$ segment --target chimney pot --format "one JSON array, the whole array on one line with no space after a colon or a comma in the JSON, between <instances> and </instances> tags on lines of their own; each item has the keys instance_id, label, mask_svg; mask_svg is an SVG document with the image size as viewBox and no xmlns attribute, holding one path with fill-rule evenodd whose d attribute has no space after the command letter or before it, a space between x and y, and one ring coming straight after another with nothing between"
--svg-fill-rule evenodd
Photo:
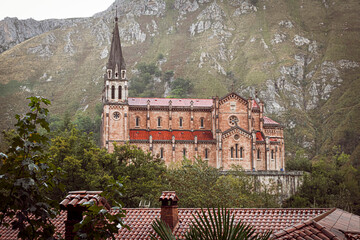
<instances>
[{"instance_id":1,"label":"chimney pot","mask_svg":"<svg viewBox=\"0 0 360 240\"><path fill-rule=\"evenodd\" d=\"M179 219L178 218L178 198L175 191L163 191L161 196L158 200L162 202L161 207L161 220L167 224L170 228L173 231L177 224Z\"/></svg>"}]
</instances>

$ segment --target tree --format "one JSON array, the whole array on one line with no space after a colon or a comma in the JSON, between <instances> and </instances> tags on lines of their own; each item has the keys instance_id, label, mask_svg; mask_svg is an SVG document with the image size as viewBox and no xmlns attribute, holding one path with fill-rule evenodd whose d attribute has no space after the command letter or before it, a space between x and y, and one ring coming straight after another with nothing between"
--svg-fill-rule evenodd
<instances>
[{"instance_id":1,"label":"tree","mask_svg":"<svg viewBox=\"0 0 360 240\"><path fill-rule=\"evenodd\" d=\"M150 153L146 153L135 146L126 144L126 145L115 146L112 156L112 160L106 168L110 171L110 175L115 178L122 177L124 178L124 193L121 199L124 203L126 207L138 207L141 200L152 201L156 204L158 204L158 199L165 185L166 175L166 167L164 161L158 158L154 158Z\"/></svg>"},{"instance_id":2,"label":"tree","mask_svg":"<svg viewBox=\"0 0 360 240\"><path fill-rule=\"evenodd\" d=\"M201 213L197 212L197 214L192 216L194 219L191 224L189 230L185 235L185 239L190 240L198 239L207 240L216 240L220 239L229 240L263 240L270 239L271 232L267 232L263 234L255 233L255 229L250 225L245 224L240 221L235 223L234 215L230 215L230 211L223 208L216 209L207 209L207 211L201 210ZM152 240L158 239L157 236L158 236L163 240L172 240L176 239L172 233L170 229L165 223L157 219L153 222L152 226L157 235L152 234L151 237Z\"/></svg>"},{"instance_id":3,"label":"tree","mask_svg":"<svg viewBox=\"0 0 360 240\"><path fill-rule=\"evenodd\" d=\"M359 185L360 176L359 171L352 166L350 156L339 151L336 147L334 153L328 156L321 156L318 158L313 160L310 174L305 175L304 182L298 193L297 193L285 202L285 207L336 207L359 214L360 210L359 206L360 202L360 183Z\"/></svg>"},{"instance_id":4,"label":"tree","mask_svg":"<svg viewBox=\"0 0 360 240\"><path fill-rule=\"evenodd\" d=\"M41 106L45 105L49 105L50 101L41 97L29 97L30 103L29 102L30 111L23 116L17 114L15 117L17 121L15 133L10 140L10 145L6 153L1 153L0 174L0 197L1 201L0 224L8 227L11 225L13 229L19 230L18 237L24 239L42 239L51 238L54 234L54 227L50 220L57 215L58 203L47 196L57 187L59 171L49 160L49 155L43 152L44 146L48 144L48 138L43 134L39 133L39 127L49 131L49 123L45 120L49 110Z\"/></svg>"},{"instance_id":5,"label":"tree","mask_svg":"<svg viewBox=\"0 0 360 240\"><path fill-rule=\"evenodd\" d=\"M170 84L171 92L170 98L184 98L188 96L191 92L193 88L193 86L190 80L189 79L177 78Z\"/></svg>"}]
</instances>

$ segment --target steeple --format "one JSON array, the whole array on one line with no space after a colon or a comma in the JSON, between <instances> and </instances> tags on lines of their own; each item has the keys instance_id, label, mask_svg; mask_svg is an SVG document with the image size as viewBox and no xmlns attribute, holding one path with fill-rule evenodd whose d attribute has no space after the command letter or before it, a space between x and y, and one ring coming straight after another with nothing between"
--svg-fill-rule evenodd
<instances>
[{"instance_id":1,"label":"steeple","mask_svg":"<svg viewBox=\"0 0 360 240\"><path fill-rule=\"evenodd\" d=\"M120 73L121 75L121 79L125 79L125 67L126 67L122 52L118 26L118 18L116 15L115 20L115 26L113 31L113 35L112 39L111 46L108 63L107 64L107 71L108 79L115 79L120 78Z\"/></svg>"},{"instance_id":2,"label":"steeple","mask_svg":"<svg viewBox=\"0 0 360 240\"><path fill-rule=\"evenodd\" d=\"M128 94L128 81L126 77L125 61L123 57L118 26L118 19L117 14L115 18L115 23L109 56L109 59L106 66L106 70L103 94L103 103L120 103L124 104L127 102Z\"/></svg>"}]
</instances>

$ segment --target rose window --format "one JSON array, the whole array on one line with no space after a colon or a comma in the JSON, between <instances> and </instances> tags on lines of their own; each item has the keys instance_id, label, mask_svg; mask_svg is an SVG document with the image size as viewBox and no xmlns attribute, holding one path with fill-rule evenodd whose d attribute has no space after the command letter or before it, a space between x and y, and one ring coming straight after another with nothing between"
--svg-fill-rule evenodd
<instances>
[{"instance_id":1,"label":"rose window","mask_svg":"<svg viewBox=\"0 0 360 240\"><path fill-rule=\"evenodd\" d=\"M229 119L229 124L230 126L234 126L237 125L237 124L239 121L237 117L235 116L230 116Z\"/></svg>"},{"instance_id":2,"label":"rose window","mask_svg":"<svg viewBox=\"0 0 360 240\"><path fill-rule=\"evenodd\" d=\"M113 114L113 118L116 120L118 120L120 117L120 113L118 112L114 112Z\"/></svg>"}]
</instances>

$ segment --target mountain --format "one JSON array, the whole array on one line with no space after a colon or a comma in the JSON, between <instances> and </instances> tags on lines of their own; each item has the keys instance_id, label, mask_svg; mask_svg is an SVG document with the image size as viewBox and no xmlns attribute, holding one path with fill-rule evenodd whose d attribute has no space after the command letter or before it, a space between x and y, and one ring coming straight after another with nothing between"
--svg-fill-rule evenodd
<instances>
[{"instance_id":1,"label":"mountain","mask_svg":"<svg viewBox=\"0 0 360 240\"><path fill-rule=\"evenodd\" d=\"M356 160L360 157L359 137L360 133L360 47L360 19L358 15L360 4L359 0L305 0L154 0L116 0L106 11L98 13L90 18L63 20L46 20L42 21L6 19L0 22L0 46L5 51L0 54L0 109L3 114L0 127L5 130L12 125L14 112L23 112L26 105L24 98L30 95L43 95L52 101L51 112L62 115L65 111L72 113L83 111L93 116L96 103L100 103L104 69L107 60L115 11L117 7L122 44L129 77L137 75L137 63L155 63L163 71L174 70L175 76L190 79L194 86L191 97L209 98L216 95L221 96L232 90L246 97L251 96L265 101L267 115L283 123L286 129L287 153L292 156L298 148L306 148L311 158L319 153L330 151L334 145L339 145ZM160 95L168 95L168 85L163 82ZM4 29L11 29L11 38L7 38Z\"/></svg>"}]
</instances>

